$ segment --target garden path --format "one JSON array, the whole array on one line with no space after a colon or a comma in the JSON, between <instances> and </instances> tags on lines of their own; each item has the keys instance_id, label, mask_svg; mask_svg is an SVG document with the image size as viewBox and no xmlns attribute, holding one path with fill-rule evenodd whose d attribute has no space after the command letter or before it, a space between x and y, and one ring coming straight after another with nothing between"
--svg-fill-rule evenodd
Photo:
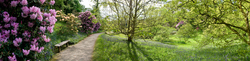
<instances>
[{"instance_id":1,"label":"garden path","mask_svg":"<svg viewBox=\"0 0 250 61\"><path fill-rule=\"evenodd\" d=\"M97 34L93 34L85 38L85 39L74 45L70 46L63 50L54 57L58 59L55 61L91 61L92 57L92 51L93 53L95 43L98 37L101 33L95 33Z\"/></svg>"}]
</instances>

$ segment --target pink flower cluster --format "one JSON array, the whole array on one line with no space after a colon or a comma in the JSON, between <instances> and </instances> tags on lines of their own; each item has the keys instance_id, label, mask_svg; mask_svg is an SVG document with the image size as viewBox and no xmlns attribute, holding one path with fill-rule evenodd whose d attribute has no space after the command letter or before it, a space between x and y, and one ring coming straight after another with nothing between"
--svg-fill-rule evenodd
<instances>
[{"instance_id":1,"label":"pink flower cluster","mask_svg":"<svg viewBox=\"0 0 250 61\"><path fill-rule=\"evenodd\" d=\"M42 44L50 42L50 38L47 38L45 34L47 32L51 33L53 32L54 24L55 24L57 20L55 17L56 17L56 13L55 9L51 9L50 8L49 13L43 12L41 11L47 11L49 10L44 10L39 7L30 5L29 4L27 0L16 0L12 1L6 0L0 0L0 5L5 5L5 7L13 7L17 8L14 10L10 9L6 9L6 11L2 12L0 12L0 14L2 21L0 21L0 30L1 28L0 37L0 48L8 48L8 46L12 46L17 48L16 50L12 51L7 51L9 52L13 52L12 55L7 56L4 58L7 58L8 56L9 61L17 61L17 58L21 58L17 55L17 56L14 54L19 54L19 53L15 51L19 51L22 52L24 56L23 58L30 54L30 52L37 52L39 53L43 51L45 47L41 46ZM41 5L42 4L46 4L53 5L55 4L55 0L52 0L48 3L44 3L47 1L45 0L40 0ZM21 11L21 14L12 14L18 12L19 12ZM15 11L13 12L6 12L8 11ZM29 46L25 46L28 44L30 44ZM1 57L0 60L1 61L3 57ZM20 11L16 10L17 9L21 10ZM8 3L9 4L4 4L4 3ZM22 6L17 6L20 5ZM33 34L36 33L38 34ZM3 19L2 17L3 15Z\"/></svg>"},{"instance_id":2,"label":"pink flower cluster","mask_svg":"<svg viewBox=\"0 0 250 61\"><path fill-rule=\"evenodd\" d=\"M14 56L10 56L8 57L9 61L17 61L16 57L14 53L11 54Z\"/></svg>"}]
</instances>

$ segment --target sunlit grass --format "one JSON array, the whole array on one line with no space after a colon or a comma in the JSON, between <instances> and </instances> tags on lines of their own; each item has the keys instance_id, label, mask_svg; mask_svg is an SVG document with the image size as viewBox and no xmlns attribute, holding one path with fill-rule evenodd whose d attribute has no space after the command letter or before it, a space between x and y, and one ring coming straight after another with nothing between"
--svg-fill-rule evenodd
<instances>
[{"instance_id":1,"label":"sunlit grass","mask_svg":"<svg viewBox=\"0 0 250 61\"><path fill-rule=\"evenodd\" d=\"M226 61L226 60L230 61L241 60L246 61L250 59L250 57L242 54L250 54L249 49L247 51L246 45L238 45L225 48L216 48L198 49L184 49L188 47L190 48L193 45L186 44L178 45L178 47L174 47L171 45L166 45L166 44L153 41L151 42L152 41L141 42L144 40L137 40L132 44L128 45L126 41L126 39L118 37L110 36L103 34L99 36L97 41L95 45L95 49L93 55L93 61L187 61L221 61ZM238 51L239 47L244 47L240 50L244 50L242 51Z\"/></svg>"}]
</instances>

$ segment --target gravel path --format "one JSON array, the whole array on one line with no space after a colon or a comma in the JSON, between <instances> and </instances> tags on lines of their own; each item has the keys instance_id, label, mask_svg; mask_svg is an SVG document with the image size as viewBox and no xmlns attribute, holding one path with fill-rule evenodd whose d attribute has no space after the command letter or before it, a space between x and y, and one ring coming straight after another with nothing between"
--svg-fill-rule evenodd
<instances>
[{"instance_id":1,"label":"gravel path","mask_svg":"<svg viewBox=\"0 0 250 61\"><path fill-rule=\"evenodd\" d=\"M79 43L68 47L59 53L55 56L58 60L56 61L91 61L92 55L92 54L94 47L96 41L98 37L101 33L96 33L98 34L93 34L81 41Z\"/></svg>"}]
</instances>

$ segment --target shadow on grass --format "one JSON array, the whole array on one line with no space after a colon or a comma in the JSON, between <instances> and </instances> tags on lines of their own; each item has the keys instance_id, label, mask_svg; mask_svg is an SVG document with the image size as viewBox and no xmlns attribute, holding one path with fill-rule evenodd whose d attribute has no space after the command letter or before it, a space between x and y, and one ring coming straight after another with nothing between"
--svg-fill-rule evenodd
<instances>
[{"instance_id":1,"label":"shadow on grass","mask_svg":"<svg viewBox=\"0 0 250 61\"><path fill-rule=\"evenodd\" d=\"M142 56L146 57L148 61L153 61L153 59L147 56L149 55L145 53L147 53L147 52L139 47L136 43L132 42L127 42L128 52L129 50L129 55L132 61L139 61L139 59L137 58L139 58L137 53L142 53ZM130 45L131 45L131 46L130 47Z\"/></svg>"}]
</instances>

